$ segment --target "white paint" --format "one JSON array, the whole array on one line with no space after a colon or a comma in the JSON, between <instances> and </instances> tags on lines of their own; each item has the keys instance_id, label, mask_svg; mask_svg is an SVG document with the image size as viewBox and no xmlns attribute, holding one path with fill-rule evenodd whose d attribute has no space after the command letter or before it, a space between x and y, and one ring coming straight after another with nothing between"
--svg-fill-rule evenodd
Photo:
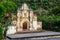
<instances>
[{"instance_id":1,"label":"white paint","mask_svg":"<svg viewBox=\"0 0 60 40\"><path fill-rule=\"evenodd\" d=\"M7 34L12 34L16 33L16 31L15 26L8 26Z\"/></svg>"},{"instance_id":2,"label":"white paint","mask_svg":"<svg viewBox=\"0 0 60 40\"><path fill-rule=\"evenodd\" d=\"M37 28L37 21L33 21L33 26L36 31Z\"/></svg>"}]
</instances>

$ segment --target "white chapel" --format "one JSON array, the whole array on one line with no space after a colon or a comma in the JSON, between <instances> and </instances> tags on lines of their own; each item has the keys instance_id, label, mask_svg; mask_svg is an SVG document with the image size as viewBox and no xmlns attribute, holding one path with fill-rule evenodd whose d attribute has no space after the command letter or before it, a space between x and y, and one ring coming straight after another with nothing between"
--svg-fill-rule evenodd
<instances>
[{"instance_id":1,"label":"white chapel","mask_svg":"<svg viewBox=\"0 0 60 40\"><path fill-rule=\"evenodd\" d=\"M37 20L37 16L31 8L30 9L26 3L23 3L21 7L22 8L18 8L17 13L17 18L16 22L13 22L13 24L16 24L15 27L16 32L24 31L29 30L30 31L34 31L38 29L39 27L41 30L42 26L42 22L38 22Z\"/></svg>"}]
</instances>

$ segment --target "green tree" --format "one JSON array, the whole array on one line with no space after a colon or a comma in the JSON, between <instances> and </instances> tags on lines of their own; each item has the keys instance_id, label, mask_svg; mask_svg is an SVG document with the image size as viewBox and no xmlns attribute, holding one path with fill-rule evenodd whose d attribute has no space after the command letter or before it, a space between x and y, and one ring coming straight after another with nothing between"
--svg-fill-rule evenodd
<instances>
[{"instance_id":1,"label":"green tree","mask_svg":"<svg viewBox=\"0 0 60 40\"><path fill-rule=\"evenodd\" d=\"M4 0L0 2L0 40L2 40L3 36L7 36L6 35L6 29L9 24L9 18L6 18L6 14L5 16L6 13L11 14L12 13L16 13L16 11L17 5L12 1L10 1ZM5 21L5 19L6 19L6 20ZM8 21L8 22L7 23L7 21ZM3 35L3 34L4 34L5 35Z\"/></svg>"}]
</instances>

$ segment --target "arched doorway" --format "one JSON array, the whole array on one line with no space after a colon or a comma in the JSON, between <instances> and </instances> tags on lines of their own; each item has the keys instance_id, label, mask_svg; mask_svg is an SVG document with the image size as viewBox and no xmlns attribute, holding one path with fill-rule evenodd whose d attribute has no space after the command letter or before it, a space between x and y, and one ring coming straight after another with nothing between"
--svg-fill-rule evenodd
<instances>
[{"instance_id":1,"label":"arched doorway","mask_svg":"<svg viewBox=\"0 0 60 40\"><path fill-rule=\"evenodd\" d=\"M23 25L23 29L27 29L27 22L24 22Z\"/></svg>"}]
</instances>

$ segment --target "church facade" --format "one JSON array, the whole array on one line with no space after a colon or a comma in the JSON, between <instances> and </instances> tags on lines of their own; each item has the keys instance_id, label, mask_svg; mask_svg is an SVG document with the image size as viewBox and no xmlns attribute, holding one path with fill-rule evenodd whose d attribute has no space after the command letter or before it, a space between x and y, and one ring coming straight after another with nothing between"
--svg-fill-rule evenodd
<instances>
[{"instance_id":1,"label":"church facade","mask_svg":"<svg viewBox=\"0 0 60 40\"><path fill-rule=\"evenodd\" d=\"M32 31L31 30L35 31L33 30L37 30L37 29L42 27L42 23L41 22L37 22L37 17L33 10L32 9L28 7L26 3L22 4L22 7L20 8L18 8L17 15L16 28L17 33L18 32L28 30Z\"/></svg>"}]
</instances>

